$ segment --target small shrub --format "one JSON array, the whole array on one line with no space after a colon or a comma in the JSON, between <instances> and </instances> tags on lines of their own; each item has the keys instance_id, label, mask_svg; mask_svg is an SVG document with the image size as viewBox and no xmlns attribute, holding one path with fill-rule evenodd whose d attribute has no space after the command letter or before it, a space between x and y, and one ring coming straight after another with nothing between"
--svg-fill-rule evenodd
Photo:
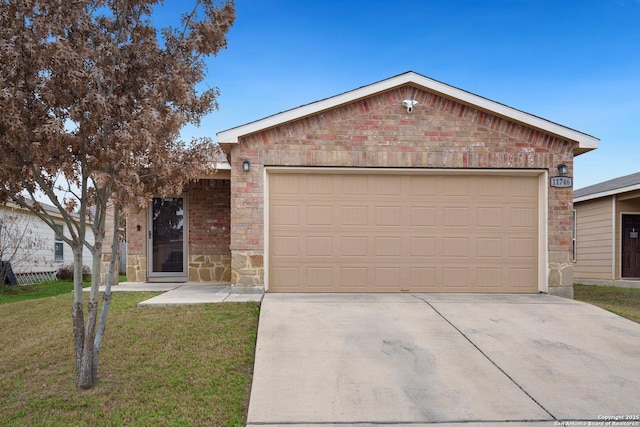
<instances>
[{"instance_id":1,"label":"small shrub","mask_svg":"<svg viewBox=\"0 0 640 427\"><path fill-rule=\"evenodd\" d=\"M74 270L74 264L68 264L61 266L57 273L57 279L62 280L68 281L69 280L73 280ZM83 265L82 270L83 280L90 276L90 269L87 265Z\"/></svg>"}]
</instances>

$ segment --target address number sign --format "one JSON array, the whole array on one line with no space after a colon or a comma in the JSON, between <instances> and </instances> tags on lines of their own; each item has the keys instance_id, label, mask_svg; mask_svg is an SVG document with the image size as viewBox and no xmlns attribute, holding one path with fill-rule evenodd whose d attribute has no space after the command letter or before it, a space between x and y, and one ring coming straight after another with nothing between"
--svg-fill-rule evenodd
<instances>
[{"instance_id":1,"label":"address number sign","mask_svg":"<svg viewBox=\"0 0 640 427\"><path fill-rule=\"evenodd\" d=\"M573 178L571 177L561 176L557 176L555 177L551 177L550 179L550 183L551 187L563 188L572 187L573 185Z\"/></svg>"}]
</instances>

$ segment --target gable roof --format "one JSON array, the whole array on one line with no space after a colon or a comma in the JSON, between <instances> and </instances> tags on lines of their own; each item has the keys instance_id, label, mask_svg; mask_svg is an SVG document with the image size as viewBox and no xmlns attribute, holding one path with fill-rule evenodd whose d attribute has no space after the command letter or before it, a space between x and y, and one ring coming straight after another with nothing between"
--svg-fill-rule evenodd
<instances>
[{"instance_id":1,"label":"gable roof","mask_svg":"<svg viewBox=\"0 0 640 427\"><path fill-rule=\"evenodd\" d=\"M495 114L527 125L575 142L574 156L598 148L599 139L592 136L510 107L505 105L429 78L414 72L410 71L405 73L325 99L301 106L255 121L217 133L218 143L222 145L237 143L239 137L257 132L333 108L377 93L407 84L412 84L424 89Z\"/></svg>"},{"instance_id":2,"label":"gable roof","mask_svg":"<svg viewBox=\"0 0 640 427\"><path fill-rule=\"evenodd\" d=\"M591 185L574 191L574 202L579 202L613 195L640 189L640 172L639 172Z\"/></svg>"}]
</instances>

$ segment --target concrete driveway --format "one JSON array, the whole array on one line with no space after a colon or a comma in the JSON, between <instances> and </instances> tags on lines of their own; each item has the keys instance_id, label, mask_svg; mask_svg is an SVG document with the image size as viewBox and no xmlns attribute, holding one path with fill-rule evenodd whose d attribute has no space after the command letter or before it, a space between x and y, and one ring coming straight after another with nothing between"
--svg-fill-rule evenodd
<instances>
[{"instance_id":1,"label":"concrete driveway","mask_svg":"<svg viewBox=\"0 0 640 427\"><path fill-rule=\"evenodd\" d=\"M254 376L248 414L248 426L295 425L436 425L440 426L499 425L519 426L592 425L640 425L640 325L588 304L546 295L364 294L265 294L261 309Z\"/></svg>"}]
</instances>

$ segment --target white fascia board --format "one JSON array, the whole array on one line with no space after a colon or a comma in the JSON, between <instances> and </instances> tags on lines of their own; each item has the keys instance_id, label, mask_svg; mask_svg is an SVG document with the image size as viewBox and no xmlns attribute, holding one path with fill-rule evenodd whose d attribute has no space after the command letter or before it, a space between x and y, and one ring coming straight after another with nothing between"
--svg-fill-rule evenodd
<instances>
[{"instance_id":1,"label":"white fascia board","mask_svg":"<svg viewBox=\"0 0 640 427\"><path fill-rule=\"evenodd\" d=\"M573 202L576 203L595 199L610 196L616 195L627 192L638 190L640 190L640 184L636 184L636 185L615 189L598 193L595 193L575 198L574 198Z\"/></svg>"},{"instance_id":2,"label":"white fascia board","mask_svg":"<svg viewBox=\"0 0 640 427\"><path fill-rule=\"evenodd\" d=\"M411 83L490 112L494 113L579 143L579 148L590 150L598 147L599 139L589 135L507 106L429 78L413 72L409 72L332 97L305 105L250 123L217 133L219 144L232 144L237 143L239 137L253 133L307 116L381 92L406 84Z\"/></svg>"}]
</instances>

